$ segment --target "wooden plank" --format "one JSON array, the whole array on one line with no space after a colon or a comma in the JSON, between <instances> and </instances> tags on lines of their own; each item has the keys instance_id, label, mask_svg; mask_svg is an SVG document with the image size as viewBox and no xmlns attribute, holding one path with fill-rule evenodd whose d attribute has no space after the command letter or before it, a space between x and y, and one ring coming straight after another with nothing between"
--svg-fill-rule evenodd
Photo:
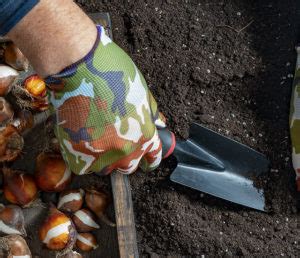
<instances>
[{"instance_id":1,"label":"wooden plank","mask_svg":"<svg viewBox=\"0 0 300 258\"><path fill-rule=\"evenodd\" d=\"M133 209L131 190L130 184L128 176L115 171L111 176L111 181L114 200L115 214L116 218L117 228L119 246L120 258L139 258L137 244L135 223Z\"/></svg>"}]
</instances>

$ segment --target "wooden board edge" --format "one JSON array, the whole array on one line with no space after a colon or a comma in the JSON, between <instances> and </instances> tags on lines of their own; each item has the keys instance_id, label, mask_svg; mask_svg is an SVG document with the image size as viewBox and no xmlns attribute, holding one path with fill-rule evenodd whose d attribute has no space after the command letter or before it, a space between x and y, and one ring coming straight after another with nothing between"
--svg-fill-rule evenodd
<instances>
[{"instance_id":1,"label":"wooden board edge","mask_svg":"<svg viewBox=\"0 0 300 258\"><path fill-rule=\"evenodd\" d=\"M130 183L128 175L121 174L115 170L111 175L111 182L113 194L116 221L117 227L117 231L119 247L120 258L139 258L137 242L135 222L134 215L132 197ZM111 39L113 39L111 19L109 13L90 13L89 15L93 20L96 24L100 24L104 27L107 34Z\"/></svg>"}]
</instances>

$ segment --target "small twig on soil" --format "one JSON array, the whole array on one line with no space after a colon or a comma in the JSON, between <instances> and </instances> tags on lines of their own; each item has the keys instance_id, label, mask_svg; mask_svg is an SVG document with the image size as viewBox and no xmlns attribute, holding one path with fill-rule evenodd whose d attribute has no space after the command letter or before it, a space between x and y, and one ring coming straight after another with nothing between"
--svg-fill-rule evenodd
<instances>
[{"instance_id":1,"label":"small twig on soil","mask_svg":"<svg viewBox=\"0 0 300 258\"><path fill-rule=\"evenodd\" d=\"M238 34L245 30L245 29L251 25L254 21L255 20L251 20L247 25L242 28L238 30L228 25L218 25L215 27L223 27L228 28L234 31Z\"/></svg>"}]
</instances>

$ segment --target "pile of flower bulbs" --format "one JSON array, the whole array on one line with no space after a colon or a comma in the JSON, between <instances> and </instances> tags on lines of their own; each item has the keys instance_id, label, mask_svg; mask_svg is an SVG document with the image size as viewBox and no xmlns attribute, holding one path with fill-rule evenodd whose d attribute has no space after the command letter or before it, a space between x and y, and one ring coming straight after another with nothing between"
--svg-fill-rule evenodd
<instances>
[{"instance_id":1,"label":"pile of flower bulbs","mask_svg":"<svg viewBox=\"0 0 300 258\"><path fill-rule=\"evenodd\" d=\"M107 193L98 189L68 189L72 179L72 175L59 154L40 153L37 158L34 175L19 171L3 167L3 193L6 200L12 204L0 206L0 232L9 235L17 235L26 237L25 223L23 209L32 207L37 201L41 202L38 198L40 192L56 193L60 191L58 201L54 200L50 205L48 216L40 226L39 232L39 237L41 241L48 249L57 251L61 254L68 254L73 251L74 244L81 251L87 252L96 249L98 246L96 237L91 232L101 228L97 220L101 220L105 223L111 226L116 226L106 217L105 212L111 201ZM76 253L76 257L80 257L78 253ZM28 247L23 249L29 251ZM1 242L0 237L0 247L2 247ZM54 204L58 205L55 208Z\"/></svg>"},{"instance_id":2,"label":"pile of flower bulbs","mask_svg":"<svg viewBox=\"0 0 300 258\"><path fill-rule=\"evenodd\" d=\"M0 60L2 60L2 64L0 64L0 162L9 162L15 160L20 154L23 148L24 144L22 133L33 126L33 114L38 112L48 110L48 105L47 94L45 82L41 78L36 75L32 75L25 79L23 83L18 83L19 76L21 72L26 72L29 66L29 62L17 47L11 42L1 44L0 49ZM17 115L8 100L13 98L21 110Z\"/></svg>"},{"instance_id":3,"label":"pile of flower bulbs","mask_svg":"<svg viewBox=\"0 0 300 258\"><path fill-rule=\"evenodd\" d=\"M10 204L6 205L0 204L0 233L6 235L0 238L0 257L32 257L29 247L23 237L27 237L23 210L39 204L43 206L39 196L41 192L54 193L60 193L58 200L51 200L48 216L39 227L38 235L42 244L51 250L55 250L60 257L70 258L75 257L82 257L80 253L73 251L74 247L85 252L98 248L97 239L91 232L100 228L98 219L111 226L116 226L106 217L105 212L111 201L109 195L100 189L69 189L72 178L72 173L66 165L60 153L58 142L55 138L51 139L50 149L46 152L42 152L37 156L34 173L28 173L8 168L10 163L19 157L24 146L23 133L35 126L39 112L45 112L48 108L47 94L45 82L36 75L31 75L20 84L16 83L18 80L19 72L27 70L29 65L28 61L21 52L13 43L9 42L2 46L0 54L4 64L0 64L0 162L2 166L3 184L2 188L4 197ZM10 94L22 111L16 114L11 104L7 100Z\"/></svg>"},{"instance_id":4,"label":"pile of flower bulbs","mask_svg":"<svg viewBox=\"0 0 300 258\"><path fill-rule=\"evenodd\" d=\"M29 66L29 62L19 49L11 42L3 44L1 53L3 54L2 59L5 64L0 65L0 96L4 96L11 92L16 98L16 102L23 108L31 109L32 110L43 111L48 109L48 103L46 87L45 82L37 75L32 75L27 78L23 83L15 83L18 78L20 72L28 70Z\"/></svg>"}]
</instances>

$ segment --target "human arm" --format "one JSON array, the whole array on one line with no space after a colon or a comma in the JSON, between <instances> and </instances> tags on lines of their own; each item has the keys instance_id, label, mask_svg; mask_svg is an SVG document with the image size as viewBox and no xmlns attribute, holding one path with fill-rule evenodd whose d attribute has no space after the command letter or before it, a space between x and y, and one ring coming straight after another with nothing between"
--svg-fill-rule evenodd
<instances>
[{"instance_id":1,"label":"human arm","mask_svg":"<svg viewBox=\"0 0 300 258\"><path fill-rule=\"evenodd\" d=\"M23 53L30 61L35 70L40 76L45 77L59 72L64 68L74 63L85 56L91 49L96 39L97 31L95 26L88 16L71 0L40 0L38 4L33 7L9 32L7 36L20 48Z\"/></svg>"}]
</instances>

